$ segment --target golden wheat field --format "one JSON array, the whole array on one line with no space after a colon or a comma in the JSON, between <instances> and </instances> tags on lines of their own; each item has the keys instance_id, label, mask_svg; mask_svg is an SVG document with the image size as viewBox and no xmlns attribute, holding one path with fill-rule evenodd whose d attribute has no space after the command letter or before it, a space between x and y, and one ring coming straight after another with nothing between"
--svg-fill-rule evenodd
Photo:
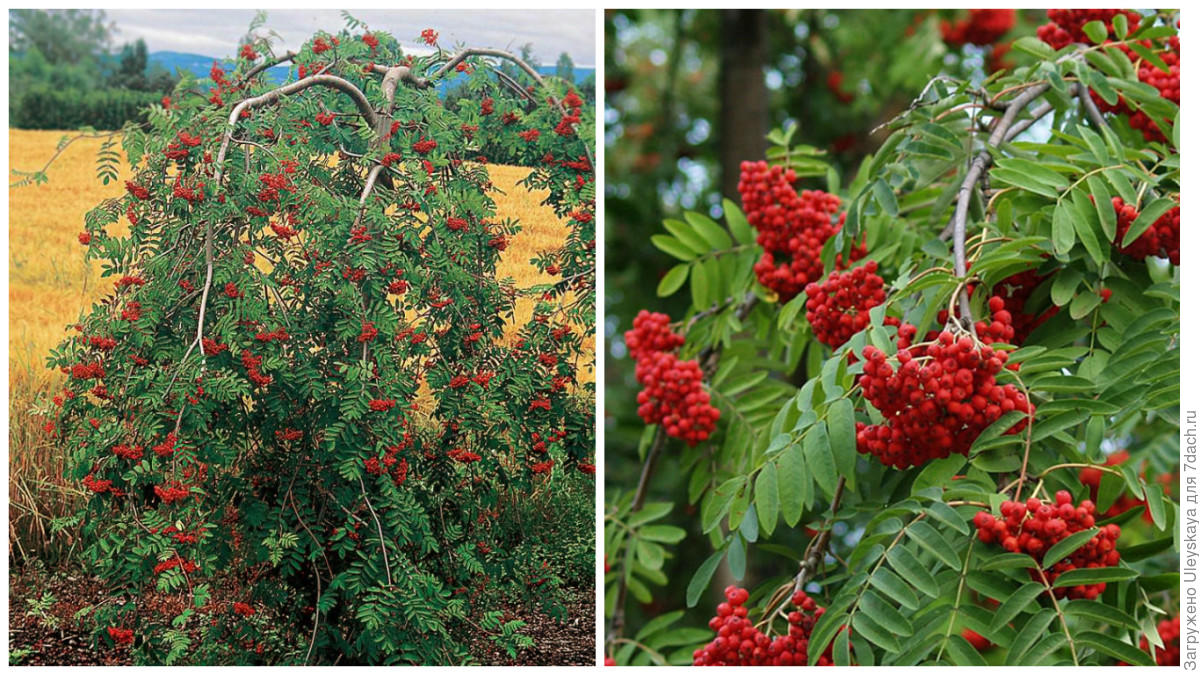
<instances>
[{"instance_id":1,"label":"golden wheat field","mask_svg":"<svg viewBox=\"0 0 1200 675\"><path fill-rule=\"evenodd\" d=\"M47 353L66 336L65 329L111 287L100 282L99 263L86 263L77 236L82 231L84 214L104 199L121 196L125 174L105 187L95 176L95 158L103 139L81 139L71 144L47 171L48 183L9 189L10 461L10 548L22 546L18 528L42 543L47 541L49 519L64 512L63 508L78 492L61 482L62 459L42 432L37 407L44 406L45 394L56 387L61 376L45 367ZM489 164L498 217L517 219L523 230L510 241L497 272L499 278L512 277L521 288L556 281L528 263L539 252L559 246L567 233L566 224L558 219L551 208L541 205L546 193L527 190L517 183L529 173L527 168ZM10 168L29 171L40 169L53 154L60 139L72 132L9 130ZM531 316L535 301L525 299L518 301L514 326L523 324ZM595 378L591 363L578 374L585 383ZM114 234L126 234L123 223L109 230ZM69 540L56 545L70 546Z\"/></svg>"}]
</instances>

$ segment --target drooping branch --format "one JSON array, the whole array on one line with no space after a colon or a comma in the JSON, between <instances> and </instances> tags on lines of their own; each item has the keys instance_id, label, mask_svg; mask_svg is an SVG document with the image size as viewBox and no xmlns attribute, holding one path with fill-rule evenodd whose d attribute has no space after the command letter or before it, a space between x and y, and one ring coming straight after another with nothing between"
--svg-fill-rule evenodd
<instances>
[{"instance_id":1,"label":"drooping branch","mask_svg":"<svg viewBox=\"0 0 1200 675\"><path fill-rule=\"evenodd\" d=\"M349 95L368 124L373 128L378 128L378 117L363 92L351 82L333 75L317 74L280 87L260 95L242 100L231 111L216 161L215 190L220 191L224 173L224 163L238 121L243 111L270 104L286 96L290 96L314 86L322 86L334 89ZM202 293L196 340L200 346L200 355L204 357L203 332L207 302L211 288L214 261L212 222L205 222L205 243L206 277Z\"/></svg>"}]
</instances>

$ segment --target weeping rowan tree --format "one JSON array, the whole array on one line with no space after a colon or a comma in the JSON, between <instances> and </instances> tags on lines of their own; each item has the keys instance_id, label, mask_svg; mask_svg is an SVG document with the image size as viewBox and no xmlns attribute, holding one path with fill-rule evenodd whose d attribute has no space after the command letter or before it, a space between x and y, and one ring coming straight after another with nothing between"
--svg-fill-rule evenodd
<instances>
[{"instance_id":1,"label":"weeping rowan tree","mask_svg":"<svg viewBox=\"0 0 1200 675\"><path fill-rule=\"evenodd\" d=\"M593 472L593 393L576 376L590 366L594 256L593 112L567 82L543 79L530 65L504 52L474 48L405 56L394 38L352 21L340 34L318 33L297 52L275 57L264 39L245 43L231 72L214 65L208 80L187 79L148 114L147 126L126 128L121 142L134 169L125 194L90 211L80 241L115 284L49 359L69 376L47 428L70 454L70 476L92 495L80 517L89 565L118 595L93 609L98 645L130 649L144 663L459 663L469 659L468 643L491 638L506 649L529 644L500 610L500 600L548 597L560 582L531 551L537 529L555 521L500 527L511 505L536 497L546 502L551 477ZM570 229L564 244L529 262L558 281L526 289L496 275L497 261L520 225L497 216L486 161L477 148L485 141L534 160L525 187L548 192L547 202ZM466 82L467 95L452 109L441 105L439 83L452 77ZM285 62L292 68L282 86L263 77L268 67ZM536 303L529 320L514 327L516 302ZM282 635L298 636L299 652L275 653ZM497 70L504 60L521 66L520 80ZM130 223L128 237L107 231L123 217Z\"/></svg>"},{"instance_id":2,"label":"weeping rowan tree","mask_svg":"<svg viewBox=\"0 0 1200 675\"><path fill-rule=\"evenodd\" d=\"M692 304L684 317L643 311L624 337L642 389L638 412L648 425L637 456L644 461L637 485L610 485L606 534L607 654L612 663L724 665L1093 665L1179 663L1178 527L1179 341L1179 46L1176 14L1105 10L1050 10L1046 25L1014 45L1019 64L975 83L939 76L883 132L887 138L845 187L815 148L794 144L795 128L771 133L768 156L743 162L737 202L724 200L724 226L699 212L668 222L652 242L678 261L657 286L660 297L688 288ZM709 589L718 572L732 582L720 597Z\"/></svg>"}]
</instances>

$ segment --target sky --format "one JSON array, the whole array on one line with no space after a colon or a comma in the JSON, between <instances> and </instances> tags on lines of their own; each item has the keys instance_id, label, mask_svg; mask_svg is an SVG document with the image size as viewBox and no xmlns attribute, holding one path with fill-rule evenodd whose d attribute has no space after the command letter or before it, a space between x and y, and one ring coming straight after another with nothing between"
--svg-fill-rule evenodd
<instances>
[{"instance_id":1,"label":"sky","mask_svg":"<svg viewBox=\"0 0 1200 675\"><path fill-rule=\"evenodd\" d=\"M416 46L420 32L427 27L439 31L441 46L451 48L458 44L518 51L526 43L532 44L535 59L545 65L554 65L562 51L568 53L576 65L590 67L595 65L595 18L592 10L363 10L349 10L351 15L371 28L390 32L406 47ZM255 9L173 10L107 9L106 16L120 30L113 37L114 46L144 38L149 51L176 51L216 57L233 56L255 13ZM346 25L339 10L304 9L300 10L269 9L264 29L271 29L283 39L275 44L277 52L297 48L320 29L335 33Z\"/></svg>"}]
</instances>

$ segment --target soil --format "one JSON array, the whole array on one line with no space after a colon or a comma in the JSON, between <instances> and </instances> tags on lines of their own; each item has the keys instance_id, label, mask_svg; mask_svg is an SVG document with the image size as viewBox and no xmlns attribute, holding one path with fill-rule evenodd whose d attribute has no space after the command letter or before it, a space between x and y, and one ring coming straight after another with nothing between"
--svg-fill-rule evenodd
<instances>
[{"instance_id":1,"label":"soil","mask_svg":"<svg viewBox=\"0 0 1200 675\"><path fill-rule=\"evenodd\" d=\"M10 577L9 616L10 665L133 665L128 648L93 650L89 616L76 620L73 615L82 608L104 602L106 595L102 583L96 578L77 572L48 573L40 570L12 568ZM595 665L595 598L589 590L576 590L569 595L566 621L560 622L537 610L507 608L505 620L520 619L526 624L519 632L532 638L536 644L512 657L483 636L471 645L471 652L479 663L490 665L517 666L553 665ZM54 602L42 612L34 611L30 603L49 593Z\"/></svg>"},{"instance_id":2,"label":"soil","mask_svg":"<svg viewBox=\"0 0 1200 675\"><path fill-rule=\"evenodd\" d=\"M101 602L105 596L103 587L98 580L79 574L51 575L36 571L11 571L9 602L9 623L10 665L132 665L127 649L99 652L91 648L91 632L84 620L77 620L72 616L81 608ZM30 603L44 597L47 593L54 597L54 603L41 614L33 613ZM27 654L22 655L22 650L29 650Z\"/></svg>"},{"instance_id":3,"label":"soil","mask_svg":"<svg viewBox=\"0 0 1200 675\"><path fill-rule=\"evenodd\" d=\"M510 658L506 652L484 637L471 644L471 651L482 664L496 666L592 666L596 665L595 644L595 596L590 589L572 589L567 606L567 618L560 622L538 610L512 609L506 612L506 620L520 619L526 623L518 632L534 639L534 646L519 652L516 658Z\"/></svg>"}]
</instances>

